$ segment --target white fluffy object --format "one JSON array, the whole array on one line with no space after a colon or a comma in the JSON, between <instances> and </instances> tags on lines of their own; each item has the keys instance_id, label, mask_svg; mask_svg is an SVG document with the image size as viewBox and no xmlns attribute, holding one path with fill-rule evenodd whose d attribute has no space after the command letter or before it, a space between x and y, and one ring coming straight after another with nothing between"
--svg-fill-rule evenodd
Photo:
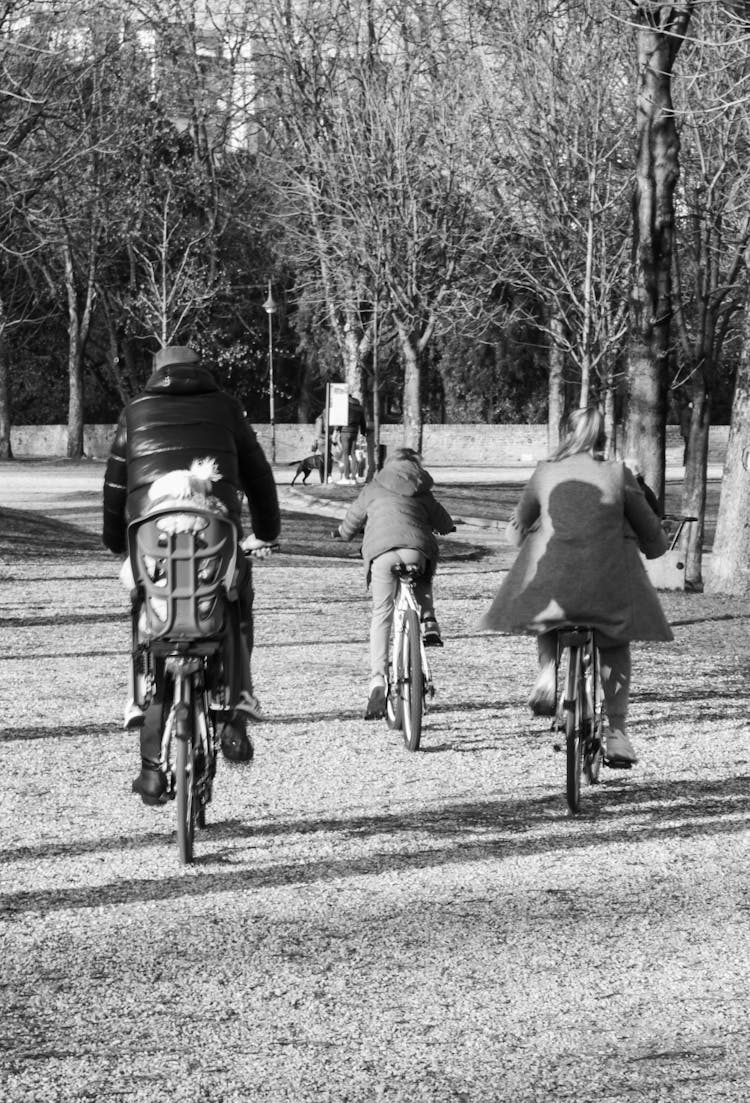
<instances>
[{"instance_id":1,"label":"white fluffy object","mask_svg":"<svg viewBox=\"0 0 750 1103\"><path fill-rule=\"evenodd\" d=\"M156 480L149 488L148 495L151 502L194 500L197 504L201 504L201 500L209 497L214 483L220 479L220 474L216 460L210 457L193 461L189 469L169 472Z\"/></svg>"}]
</instances>

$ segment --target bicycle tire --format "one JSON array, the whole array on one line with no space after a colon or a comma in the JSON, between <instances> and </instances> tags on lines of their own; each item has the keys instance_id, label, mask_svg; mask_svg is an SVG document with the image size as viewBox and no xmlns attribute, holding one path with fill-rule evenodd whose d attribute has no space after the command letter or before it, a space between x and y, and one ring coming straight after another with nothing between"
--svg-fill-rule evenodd
<instances>
[{"instance_id":1,"label":"bicycle tire","mask_svg":"<svg viewBox=\"0 0 750 1103\"><path fill-rule=\"evenodd\" d=\"M603 738L602 723L597 706L597 688L599 684L599 668L598 653L594 641L592 641L591 665L587 676L589 680L586 689L586 736L583 767L585 775L590 785L595 785L599 783L601 768L603 761Z\"/></svg>"},{"instance_id":2,"label":"bicycle tire","mask_svg":"<svg viewBox=\"0 0 750 1103\"><path fill-rule=\"evenodd\" d=\"M392 730L401 732L403 724L403 707L401 697L401 688L404 676L403 665L403 647L402 622L398 616L394 620L390 649L391 660L389 666L389 682L386 703L386 724Z\"/></svg>"},{"instance_id":3,"label":"bicycle tire","mask_svg":"<svg viewBox=\"0 0 750 1103\"><path fill-rule=\"evenodd\" d=\"M195 808L194 737L195 723L192 701L180 702L174 736L176 745L175 760L175 791L177 811L177 832L179 856L182 864L192 864L194 855L194 835L197 809Z\"/></svg>"},{"instance_id":4,"label":"bicycle tire","mask_svg":"<svg viewBox=\"0 0 750 1103\"><path fill-rule=\"evenodd\" d=\"M424 683L421 653L421 633L418 615L413 609L409 609L405 615L402 642L403 665L405 677L401 680L401 697L403 712L402 732L405 745L408 750L413 752L419 749L421 737L424 696Z\"/></svg>"},{"instance_id":5,"label":"bicycle tire","mask_svg":"<svg viewBox=\"0 0 750 1103\"><path fill-rule=\"evenodd\" d=\"M580 811L580 796L583 759L583 696L584 690L581 666L581 651L579 647L571 646L567 648L568 664L566 683L565 713L566 751L566 798L571 813L576 814Z\"/></svg>"}]
</instances>

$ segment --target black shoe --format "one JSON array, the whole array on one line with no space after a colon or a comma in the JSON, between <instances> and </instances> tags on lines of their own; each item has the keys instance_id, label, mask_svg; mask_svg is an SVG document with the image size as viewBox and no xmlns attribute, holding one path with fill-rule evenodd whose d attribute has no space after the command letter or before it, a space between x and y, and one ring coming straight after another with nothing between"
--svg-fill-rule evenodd
<instances>
[{"instance_id":1,"label":"black shoe","mask_svg":"<svg viewBox=\"0 0 750 1103\"><path fill-rule=\"evenodd\" d=\"M166 802L167 779L159 764L143 757L140 774L132 781L132 791L140 796L144 804L151 806L161 805Z\"/></svg>"},{"instance_id":2,"label":"black shoe","mask_svg":"<svg viewBox=\"0 0 750 1103\"><path fill-rule=\"evenodd\" d=\"M252 740L247 732L244 717L231 720L224 724L220 732L220 743L222 752L225 758L233 762L243 763L252 761L254 757L254 748Z\"/></svg>"},{"instance_id":3,"label":"black shoe","mask_svg":"<svg viewBox=\"0 0 750 1103\"><path fill-rule=\"evenodd\" d=\"M384 685L377 685L371 690L364 716L365 720L383 719L386 714L386 693Z\"/></svg>"},{"instance_id":4,"label":"black shoe","mask_svg":"<svg viewBox=\"0 0 750 1103\"><path fill-rule=\"evenodd\" d=\"M438 624L435 618L425 618L422 624L423 636L425 647L444 647Z\"/></svg>"}]
</instances>

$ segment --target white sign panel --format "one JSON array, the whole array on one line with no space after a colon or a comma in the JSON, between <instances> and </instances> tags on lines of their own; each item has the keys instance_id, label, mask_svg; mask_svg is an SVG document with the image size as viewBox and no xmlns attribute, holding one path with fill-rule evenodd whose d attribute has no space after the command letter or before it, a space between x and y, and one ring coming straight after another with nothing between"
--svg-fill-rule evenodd
<instances>
[{"instance_id":1,"label":"white sign panel","mask_svg":"<svg viewBox=\"0 0 750 1103\"><path fill-rule=\"evenodd\" d=\"M330 383L329 405L329 426L346 426L348 422L348 385L339 383Z\"/></svg>"}]
</instances>

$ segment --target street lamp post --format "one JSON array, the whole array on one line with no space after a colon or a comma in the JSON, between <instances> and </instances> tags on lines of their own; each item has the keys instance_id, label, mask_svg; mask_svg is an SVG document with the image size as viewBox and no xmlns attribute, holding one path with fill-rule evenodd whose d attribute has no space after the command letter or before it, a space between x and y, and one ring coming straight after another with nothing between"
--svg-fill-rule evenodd
<instances>
[{"instance_id":1,"label":"street lamp post","mask_svg":"<svg viewBox=\"0 0 750 1103\"><path fill-rule=\"evenodd\" d=\"M268 296L263 306L268 316L269 360L269 405L271 432L271 462L275 464L276 458L275 410L274 376L272 341L272 316L277 312L277 305L272 295L271 286L272 281L268 280Z\"/></svg>"}]
</instances>

